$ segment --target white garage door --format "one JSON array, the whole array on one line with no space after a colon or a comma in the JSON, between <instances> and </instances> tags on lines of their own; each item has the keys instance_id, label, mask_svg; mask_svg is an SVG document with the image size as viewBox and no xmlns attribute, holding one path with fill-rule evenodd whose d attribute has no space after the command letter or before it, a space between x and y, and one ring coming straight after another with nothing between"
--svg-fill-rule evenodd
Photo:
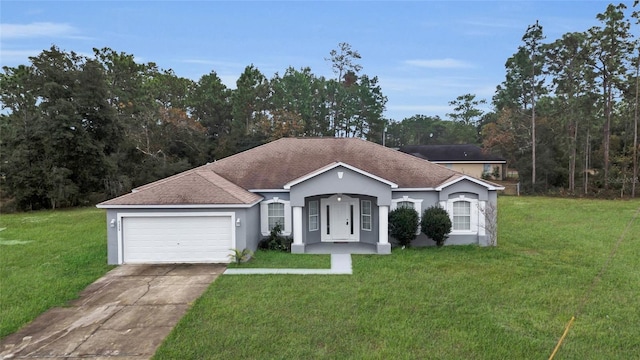
<instances>
[{"instance_id":1,"label":"white garage door","mask_svg":"<svg viewBox=\"0 0 640 360\"><path fill-rule=\"evenodd\" d=\"M233 237L232 216L152 216L150 217L122 217L122 225L123 261L130 264L137 263L189 263L228 262Z\"/></svg>"}]
</instances>

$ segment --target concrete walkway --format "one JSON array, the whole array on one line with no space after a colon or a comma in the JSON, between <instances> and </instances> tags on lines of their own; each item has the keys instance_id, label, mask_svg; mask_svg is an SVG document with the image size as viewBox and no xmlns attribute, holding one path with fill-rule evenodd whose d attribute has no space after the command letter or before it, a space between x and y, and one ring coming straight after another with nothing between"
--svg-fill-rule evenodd
<instances>
[{"instance_id":1,"label":"concrete walkway","mask_svg":"<svg viewBox=\"0 0 640 360\"><path fill-rule=\"evenodd\" d=\"M186 312L191 305L222 272L226 265L123 265L114 269L88 287L80 294L80 298L66 307L50 309L17 332L4 338L0 343L0 359L31 359L40 358L65 360L86 359L116 359L139 360L151 358L160 344Z\"/></svg>"},{"instance_id":2,"label":"concrete walkway","mask_svg":"<svg viewBox=\"0 0 640 360\"><path fill-rule=\"evenodd\" d=\"M283 274L306 275L352 275L352 260L350 254L331 254L331 269L293 269L271 268L245 268L240 269L238 268L228 269L223 273L226 275L273 274Z\"/></svg>"}]
</instances>

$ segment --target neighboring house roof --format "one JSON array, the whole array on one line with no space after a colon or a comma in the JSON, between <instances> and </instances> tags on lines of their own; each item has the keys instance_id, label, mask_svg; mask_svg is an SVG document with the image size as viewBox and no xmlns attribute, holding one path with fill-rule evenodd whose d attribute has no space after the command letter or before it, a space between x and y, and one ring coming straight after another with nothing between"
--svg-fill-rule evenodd
<instances>
[{"instance_id":1,"label":"neighboring house roof","mask_svg":"<svg viewBox=\"0 0 640 360\"><path fill-rule=\"evenodd\" d=\"M488 153L476 145L466 144L461 145L408 145L400 147L399 151L424 159L434 162L442 163L453 162L495 162L506 163L506 160L502 157Z\"/></svg>"},{"instance_id":2,"label":"neighboring house roof","mask_svg":"<svg viewBox=\"0 0 640 360\"><path fill-rule=\"evenodd\" d=\"M404 153L365 140L350 138L283 138L173 176L139 187L129 194L101 203L101 207L125 205L241 204L252 205L263 198L249 191L285 189L285 185L290 185L326 168L342 164L347 167L357 168L371 176L383 179L400 188L410 188L431 189L468 177L458 172ZM493 184L485 183L490 188Z\"/></svg>"}]
</instances>

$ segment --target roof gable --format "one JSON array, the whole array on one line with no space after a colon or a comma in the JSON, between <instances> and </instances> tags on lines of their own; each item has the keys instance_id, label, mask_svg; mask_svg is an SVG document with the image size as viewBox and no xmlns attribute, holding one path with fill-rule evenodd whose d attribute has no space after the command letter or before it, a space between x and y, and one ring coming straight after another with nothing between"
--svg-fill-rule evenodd
<instances>
[{"instance_id":1,"label":"roof gable","mask_svg":"<svg viewBox=\"0 0 640 360\"><path fill-rule=\"evenodd\" d=\"M442 184L435 188L436 191L440 191L447 187L457 183L461 181L467 180L487 188L489 190L504 190L503 186L486 181L482 180L466 175L459 175L453 177L442 183Z\"/></svg>"},{"instance_id":2,"label":"roof gable","mask_svg":"<svg viewBox=\"0 0 640 360\"><path fill-rule=\"evenodd\" d=\"M317 170L303 176L288 183L284 185L284 189L290 189L291 187L315 177L326 172L339 167L343 167L365 176L386 184L393 188L398 188L398 185L392 182L369 173L361 170L357 168L341 162L335 162Z\"/></svg>"}]
</instances>

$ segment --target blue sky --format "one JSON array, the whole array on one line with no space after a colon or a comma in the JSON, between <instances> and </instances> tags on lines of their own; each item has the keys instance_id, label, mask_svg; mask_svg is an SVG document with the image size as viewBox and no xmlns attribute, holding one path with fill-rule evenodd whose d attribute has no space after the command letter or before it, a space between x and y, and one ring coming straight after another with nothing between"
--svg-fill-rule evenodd
<instances>
[{"instance_id":1,"label":"blue sky","mask_svg":"<svg viewBox=\"0 0 640 360\"><path fill-rule=\"evenodd\" d=\"M235 81L247 65L253 64L269 79L277 72L281 74L290 66L298 69L307 66L318 76L334 77L330 65L325 59L340 42L347 42L361 54L362 73L379 78L383 93L388 97L386 117L397 120L417 114L445 116L450 110L448 102L467 92L490 101L497 85L504 80L504 62L517 50L527 26L539 21L549 43L568 32L583 31L600 24L595 16L607 9L608 1L323 1L316 2L286 1L33 1L3 0L0 4L0 66L15 66L28 63L28 56L34 56L53 45L67 51L91 55L92 49L106 47L133 55L140 62L154 62L161 68L174 70L177 75L196 80L214 70L228 87L235 88ZM633 1L624 1L630 9Z\"/></svg>"}]
</instances>

